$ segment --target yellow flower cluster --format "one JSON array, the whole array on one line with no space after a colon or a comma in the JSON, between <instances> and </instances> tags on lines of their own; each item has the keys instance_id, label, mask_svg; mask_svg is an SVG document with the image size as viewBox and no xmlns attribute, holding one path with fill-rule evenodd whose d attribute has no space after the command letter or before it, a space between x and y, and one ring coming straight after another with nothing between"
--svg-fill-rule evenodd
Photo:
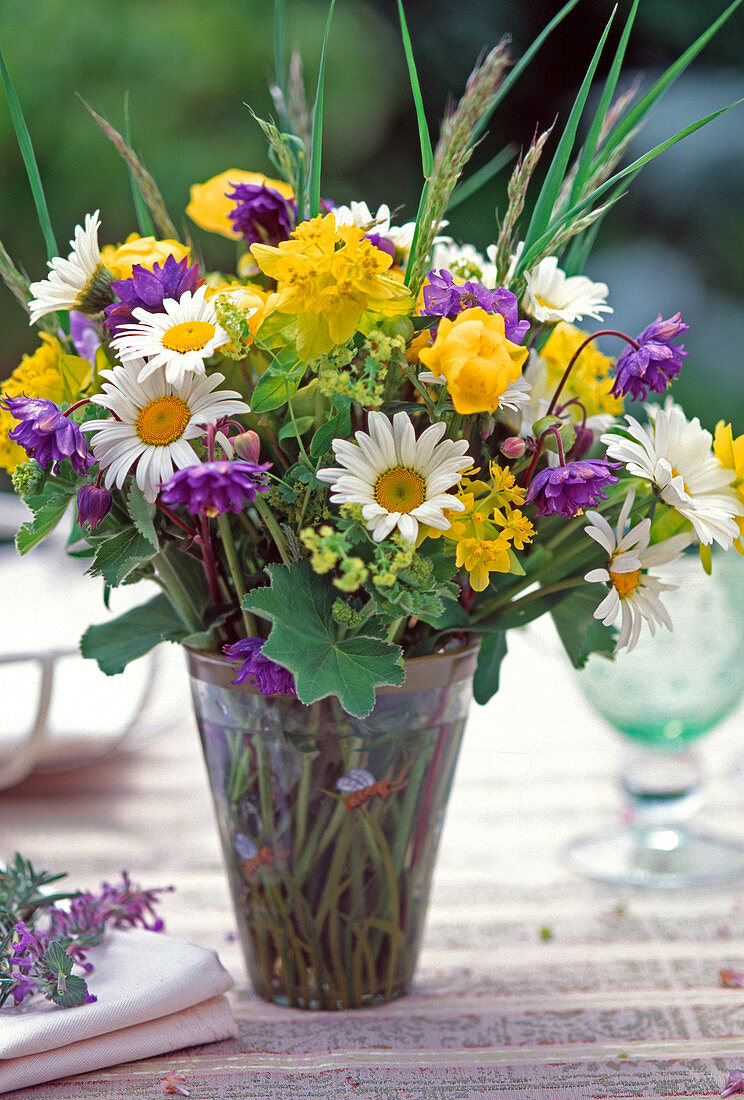
<instances>
[{"instance_id":1,"label":"yellow flower cluster","mask_svg":"<svg viewBox=\"0 0 744 1100\"><path fill-rule=\"evenodd\" d=\"M589 344L581 353L573 367L562 395L562 403L576 397L586 409L587 416L602 414L621 415L623 410L623 400L610 394L612 360L600 352L593 344ZM563 375L567 366L577 349L589 334L566 322L560 322L553 329L540 354L547 367L549 392L553 392Z\"/></svg>"},{"instance_id":2,"label":"yellow flower cluster","mask_svg":"<svg viewBox=\"0 0 744 1100\"><path fill-rule=\"evenodd\" d=\"M456 543L456 564L469 572L470 585L476 591L483 591L488 585L491 572L511 572L516 568L512 549L521 550L534 536L534 526L515 505L522 505L527 491L518 486L511 471L492 462L489 471L490 482L463 476L456 494L465 507L463 512L445 511L445 515L450 521L450 529L443 531L427 528L427 537L443 537Z\"/></svg>"},{"instance_id":3,"label":"yellow flower cluster","mask_svg":"<svg viewBox=\"0 0 744 1100\"><path fill-rule=\"evenodd\" d=\"M500 399L510 384L520 378L522 366L528 355L528 349L506 339L504 317L499 313L490 314L478 306L462 311L452 320L445 318L440 322L434 345L419 349L419 360L436 376L444 376L457 413L468 415L484 412L493 413L498 408Z\"/></svg>"},{"instance_id":4,"label":"yellow flower cluster","mask_svg":"<svg viewBox=\"0 0 744 1100\"><path fill-rule=\"evenodd\" d=\"M41 346L31 355L25 355L13 374L0 386L0 397L18 397L23 396L50 400L58 404L63 401L73 403L91 381L91 365L87 360L66 354L59 340L49 334L41 333ZM0 466L10 472L19 464L27 460L26 451L10 439L8 433L18 424L9 411L0 408Z\"/></svg>"},{"instance_id":5,"label":"yellow flower cluster","mask_svg":"<svg viewBox=\"0 0 744 1100\"><path fill-rule=\"evenodd\" d=\"M332 213L302 223L293 231L291 239L276 246L253 244L251 252L261 271L277 282L277 293L269 299L269 307L276 312L288 315L288 327L296 322L296 348L301 359L309 363L338 345L344 344L358 331L364 331L380 318L409 312L412 304L408 290L399 282L386 273L392 262L391 257L364 238L364 230L353 226L337 227Z\"/></svg>"}]
</instances>

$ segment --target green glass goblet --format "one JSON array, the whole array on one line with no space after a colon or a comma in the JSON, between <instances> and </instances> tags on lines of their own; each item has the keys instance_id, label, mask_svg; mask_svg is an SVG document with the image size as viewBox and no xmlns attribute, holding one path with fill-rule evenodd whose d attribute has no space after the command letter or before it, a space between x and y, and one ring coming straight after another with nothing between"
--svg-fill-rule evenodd
<instances>
[{"instance_id":1,"label":"green glass goblet","mask_svg":"<svg viewBox=\"0 0 744 1100\"><path fill-rule=\"evenodd\" d=\"M627 741L621 783L627 801L626 824L607 833L580 838L570 844L565 854L571 867L589 877L617 884L669 887L718 882L744 875L744 843L695 832L687 822L703 803L704 773L697 741L734 711L744 692L744 559L734 551L713 553L713 575L705 576L696 549L658 572L678 588L662 594L673 623L673 633L661 628L653 638L646 627L632 652L621 651L613 662L593 654L577 680L585 698Z\"/></svg>"}]
</instances>

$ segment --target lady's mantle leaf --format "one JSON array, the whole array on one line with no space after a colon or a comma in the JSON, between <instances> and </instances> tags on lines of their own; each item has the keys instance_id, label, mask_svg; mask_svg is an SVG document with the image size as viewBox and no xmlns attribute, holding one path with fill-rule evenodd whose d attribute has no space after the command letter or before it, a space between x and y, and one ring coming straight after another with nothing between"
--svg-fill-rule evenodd
<instances>
[{"instance_id":1,"label":"lady's mantle leaf","mask_svg":"<svg viewBox=\"0 0 744 1100\"><path fill-rule=\"evenodd\" d=\"M288 567L268 566L271 585L251 592L243 599L243 607L273 621L272 631L263 649L263 654L290 670L294 674L298 697L305 705L330 695L337 695L346 711L357 717L365 717L374 706L374 687L385 684L400 685L404 679L401 648L374 637L359 635L340 638L338 625L333 621L331 610L337 594L328 582L313 572L308 562L301 560Z\"/></svg>"},{"instance_id":2,"label":"lady's mantle leaf","mask_svg":"<svg viewBox=\"0 0 744 1100\"><path fill-rule=\"evenodd\" d=\"M81 652L84 657L95 659L106 676L121 673L129 662L145 654L162 641L181 641L188 633L165 596L160 594L146 603L104 623L92 626L87 629L81 640Z\"/></svg>"}]
</instances>

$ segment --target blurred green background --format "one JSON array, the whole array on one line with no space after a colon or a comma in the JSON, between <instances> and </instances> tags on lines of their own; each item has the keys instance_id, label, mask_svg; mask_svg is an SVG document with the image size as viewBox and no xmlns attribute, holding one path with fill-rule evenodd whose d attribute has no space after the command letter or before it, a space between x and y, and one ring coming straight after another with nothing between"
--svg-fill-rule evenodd
<instances>
[{"instance_id":1,"label":"blurred green background","mask_svg":"<svg viewBox=\"0 0 744 1100\"><path fill-rule=\"evenodd\" d=\"M159 183L176 224L182 220L190 185L231 167L271 172L261 134L244 104L266 117L273 112L267 89L272 70L272 0L160 0L4 0L0 6L0 45L27 114L61 252L84 213L101 208L101 243L117 242L136 229L127 175L117 155L75 95L79 93L118 128L123 124L123 93L129 92L133 144ZM673 392L709 428L722 416L744 433L743 349L744 345L744 104L649 165L606 221L586 273L609 284L614 324L634 335L657 315L681 311L691 327L685 341L691 355ZM388 202L402 221L414 217L421 180L418 138L397 22L396 0L337 0L328 56L323 194L336 201ZM459 95L479 52L509 32L518 57L561 5L537 0L479 0L457 5L439 0L407 0L406 5L429 120L434 136L449 93ZM613 4L610 0L581 0L503 103L472 163L477 168L510 141L526 146L536 128L562 122ZM707 112L743 96L744 5L658 106L632 150L638 154ZM642 71L645 88L725 7L723 0L642 0L626 64L630 76ZM44 276L45 253L7 109L0 99L0 161L3 173L0 239L32 280ZM483 249L495 238L496 213L502 204L509 169L452 214L450 233ZM302 50L309 86L313 88L327 6L325 0L286 0L291 42ZM0 379L37 344L11 294L0 284ZM226 240L197 232L209 266L230 265L232 249ZM601 74L605 72L631 0L622 0Z\"/></svg>"}]
</instances>

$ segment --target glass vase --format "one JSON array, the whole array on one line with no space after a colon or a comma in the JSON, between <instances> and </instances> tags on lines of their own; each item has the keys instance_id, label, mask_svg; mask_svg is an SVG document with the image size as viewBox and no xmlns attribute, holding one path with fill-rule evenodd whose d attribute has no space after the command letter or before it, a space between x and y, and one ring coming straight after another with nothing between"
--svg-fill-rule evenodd
<instances>
[{"instance_id":1,"label":"glass vase","mask_svg":"<svg viewBox=\"0 0 744 1100\"><path fill-rule=\"evenodd\" d=\"M277 1003L311 1009L344 1009L388 1001L403 994L411 983L421 939L439 838L470 702L477 651L476 644L453 652L405 661L406 681L400 688L380 688L372 714L362 720L346 714L333 696L308 706L291 696L264 696L249 685L232 685L236 667L215 654L186 650L193 698L242 945L251 981L258 995Z\"/></svg>"}]
</instances>

